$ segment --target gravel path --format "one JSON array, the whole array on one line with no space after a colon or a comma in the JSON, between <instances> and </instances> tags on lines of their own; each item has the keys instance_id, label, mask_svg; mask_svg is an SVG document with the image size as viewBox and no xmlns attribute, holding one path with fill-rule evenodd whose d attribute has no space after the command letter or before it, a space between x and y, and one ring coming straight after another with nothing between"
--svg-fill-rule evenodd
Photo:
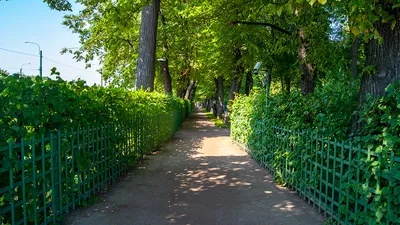
<instances>
[{"instance_id":1,"label":"gravel path","mask_svg":"<svg viewBox=\"0 0 400 225\"><path fill-rule=\"evenodd\" d=\"M89 207L76 210L67 217L63 224L102 225L127 225L131 224L144 225L172 224L195 225L211 225L216 224L233 225L237 224L244 225L262 224L281 225L322 225L325 218L299 197L296 193L274 184L272 176L255 162L243 151L231 142L228 129L216 128L203 112L195 111L173 138L140 167L134 169L121 180L97 203Z\"/></svg>"}]
</instances>

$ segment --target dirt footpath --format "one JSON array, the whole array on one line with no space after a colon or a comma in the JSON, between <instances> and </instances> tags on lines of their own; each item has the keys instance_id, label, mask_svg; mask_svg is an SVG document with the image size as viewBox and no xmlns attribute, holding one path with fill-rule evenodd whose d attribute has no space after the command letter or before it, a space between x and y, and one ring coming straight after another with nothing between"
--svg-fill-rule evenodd
<instances>
[{"instance_id":1,"label":"dirt footpath","mask_svg":"<svg viewBox=\"0 0 400 225\"><path fill-rule=\"evenodd\" d=\"M321 225L324 221L323 216L305 202L295 193L274 184L273 177L248 156L245 152L232 143L229 137L229 129L216 128L203 112L196 111L184 124L180 131L156 154L150 157L141 167L133 169L127 176L120 181L96 204L86 208L76 210L69 215L63 224L102 225L127 225L131 224L144 225L172 224L195 225L233 225L237 224L260 225Z\"/></svg>"}]
</instances>

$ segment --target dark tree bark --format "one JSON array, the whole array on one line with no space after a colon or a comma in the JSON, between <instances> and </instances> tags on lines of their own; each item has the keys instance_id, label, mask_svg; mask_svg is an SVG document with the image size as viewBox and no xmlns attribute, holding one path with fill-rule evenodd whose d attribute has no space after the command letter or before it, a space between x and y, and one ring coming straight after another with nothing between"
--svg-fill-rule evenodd
<instances>
[{"instance_id":1,"label":"dark tree bark","mask_svg":"<svg viewBox=\"0 0 400 225\"><path fill-rule=\"evenodd\" d=\"M157 34L158 14L160 7L160 0L152 0L152 3L143 7L142 12L142 19L140 31L140 38L138 56L137 71L136 78L136 82L135 86L137 90L141 89L153 91L154 87L155 64L156 38Z\"/></svg>"},{"instance_id":2,"label":"dark tree bark","mask_svg":"<svg viewBox=\"0 0 400 225\"><path fill-rule=\"evenodd\" d=\"M168 56L168 47L167 36L165 30L166 24L165 20L165 16L161 13L161 21L163 29L163 35L162 39L163 45L163 59L161 62L161 72L163 76L164 90L165 94L169 95L172 94L172 81L169 69Z\"/></svg>"},{"instance_id":3,"label":"dark tree bark","mask_svg":"<svg viewBox=\"0 0 400 225\"><path fill-rule=\"evenodd\" d=\"M314 75L313 66L311 63L307 62L307 51L306 49L308 44L305 39L304 29L297 29L297 34L300 39L301 43L298 48L298 56L300 63L300 69L302 73L300 81L301 91L302 95L306 96L307 95L314 92Z\"/></svg>"},{"instance_id":4,"label":"dark tree bark","mask_svg":"<svg viewBox=\"0 0 400 225\"><path fill-rule=\"evenodd\" d=\"M246 74L246 78L245 89L244 91L247 96L249 95L253 85L253 79L251 71L248 71Z\"/></svg>"},{"instance_id":5,"label":"dark tree bark","mask_svg":"<svg viewBox=\"0 0 400 225\"><path fill-rule=\"evenodd\" d=\"M307 61L307 47L308 43L305 39L304 29L300 28L301 29L297 29L296 35L300 40L301 43L298 48L298 58L300 62L300 69L302 73L300 81L301 91L304 96L314 92L315 84L314 78L313 65ZM270 23L258 22L236 21L231 21L231 24L239 24L256 25L267 26L282 33L289 35L292 35L292 32L284 29L275 25ZM298 13L296 9L295 15L298 16Z\"/></svg>"},{"instance_id":6,"label":"dark tree bark","mask_svg":"<svg viewBox=\"0 0 400 225\"><path fill-rule=\"evenodd\" d=\"M212 102L210 98L207 98L205 104L206 107L205 107L207 111L211 111Z\"/></svg>"},{"instance_id":7,"label":"dark tree bark","mask_svg":"<svg viewBox=\"0 0 400 225\"><path fill-rule=\"evenodd\" d=\"M291 79L289 77L285 77L284 79L285 81L285 85L286 93L289 94L290 94L291 84Z\"/></svg>"},{"instance_id":8,"label":"dark tree bark","mask_svg":"<svg viewBox=\"0 0 400 225\"><path fill-rule=\"evenodd\" d=\"M239 21L231 21L231 24L235 25L236 24L241 24L252 25L261 26L265 26L269 27L273 29L289 35L293 34L291 33L293 32L284 29L273 24L264 22L255 22Z\"/></svg>"},{"instance_id":9,"label":"dark tree bark","mask_svg":"<svg viewBox=\"0 0 400 225\"><path fill-rule=\"evenodd\" d=\"M271 66L267 69L266 80L267 84L266 82L266 89L268 90L268 94L269 93L271 85L272 76L272 72L273 66Z\"/></svg>"},{"instance_id":10,"label":"dark tree bark","mask_svg":"<svg viewBox=\"0 0 400 225\"><path fill-rule=\"evenodd\" d=\"M244 71L244 67L243 66L239 61L241 59L242 55L241 48L242 44L240 43L236 43L236 45L233 51L235 56L235 62L236 64L235 69L233 73L233 75L231 79L231 85L229 93L229 100L233 100L235 96L235 93L239 93L242 77Z\"/></svg>"},{"instance_id":11,"label":"dark tree bark","mask_svg":"<svg viewBox=\"0 0 400 225\"><path fill-rule=\"evenodd\" d=\"M217 90L217 109L216 107L217 113L217 118L219 119L223 119L223 111L224 95L223 78L223 77L219 76L221 77L216 78L215 81Z\"/></svg>"},{"instance_id":12,"label":"dark tree bark","mask_svg":"<svg viewBox=\"0 0 400 225\"><path fill-rule=\"evenodd\" d=\"M192 102L194 101L196 95L197 85L195 85L192 89L191 93L190 94L189 100Z\"/></svg>"},{"instance_id":13,"label":"dark tree bark","mask_svg":"<svg viewBox=\"0 0 400 225\"><path fill-rule=\"evenodd\" d=\"M352 74L353 81L354 80L356 80L358 76L358 57L359 39L357 38L356 37L352 44L350 51L351 61L350 67Z\"/></svg>"},{"instance_id":14,"label":"dark tree bark","mask_svg":"<svg viewBox=\"0 0 400 225\"><path fill-rule=\"evenodd\" d=\"M186 91L189 85L190 79L189 81L190 70L186 68L182 69L178 82L177 95L177 97L182 98L184 98L186 93Z\"/></svg>"},{"instance_id":15,"label":"dark tree bark","mask_svg":"<svg viewBox=\"0 0 400 225\"><path fill-rule=\"evenodd\" d=\"M242 77L240 76L234 76L236 77L232 78L230 90L229 95L229 100L233 100L235 96L235 93L239 93L242 80Z\"/></svg>"},{"instance_id":16,"label":"dark tree bark","mask_svg":"<svg viewBox=\"0 0 400 225\"><path fill-rule=\"evenodd\" d=\"M190 95L192 91L195 86L196 82L195 81L191 81L187 89L186 88L185 99L190 99Z\"/></svg>"},{"instance_id":17,"label":"dark tree bark","mask_svg":"<svg viewBox=\"0 0 400 225\"><path fill-rule=\"evenodd\" d=\"M177 89L177 93L176 97L181 98L182 98L183 93L184 89L185 88L181 88L181 87Z\"/></svg>"},{"instance_id":18,"label":"dark tree bark","mask_svg":"<svg viewBox=\"0 0 400 225\"><path fill-rule=\"evenodd\" d=\"M392 23L391 21L386 23L378 22L374 24L375 27L383 38L383 43L381 46L376 39L372 39L367 43L365 52L366 56L366 66L374 66L375 73L371 75L367 72L364 72L362 76L359 97L359 106L361 106L366 99L368 94L372 95L374 97L385 96L385 88L392 83L400 80L400 22L399 24L400 16L400 9L392 9L392 5L381 3L382 7L393 16L396 23L393 29L391 27Z\"/></svg>"},{"instance_id":19,"label":"dark tree bark","mask_svg":"<svg viewBox=\"0 0 400 225\"><path fill-rule=\"evenodd\" d=\"M168 95L171 94L172 94L172 82L171 77L169 71L168 63L168 59L165 59L161 61L161 70L163 77L164 89L164 93Z\"/></svg>"}]
</instances>

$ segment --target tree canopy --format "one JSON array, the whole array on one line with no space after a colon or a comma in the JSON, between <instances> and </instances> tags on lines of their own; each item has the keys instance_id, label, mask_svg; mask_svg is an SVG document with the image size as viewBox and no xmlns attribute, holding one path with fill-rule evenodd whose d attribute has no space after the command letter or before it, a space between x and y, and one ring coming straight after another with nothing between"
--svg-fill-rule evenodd
<instances>
[{"instance_id":1,"label":"tree canopy","mask_svg":"<svg viewBox=\"0 0 400 225\"><path fill-rule=\"evenodd\" d=\"M217 86L223 89L222 93L227 97L221 104L234 97L234 93L247 93L251 87L258 88L271 87L271 93L299 91L305 96L312 93L328 79L360 81L359 106L369 96L384 96L386 86L398 80L400 76L399 61L399 12L400 0L359 1L309 0L282 0L266 2L259 0L250 1L246 0L161 0L156 32L156 47L155 58L160 60L152 62L157 64L151 73L155 91L162 91L164 80L171 80L167 86L179 97L194 97L197 90L200 98L217 98ZM142 9L152 2L148 0L103 0L99 1L85 0L77 0L76 3L82 5L83 9L65 16L64 25L80 36L81 47L77 50L64 49L63 53L71 52L76 60L85 62L89 65L94 58L100 59L102 76L109 84L130 88L134 87L138 68L140 29L143 22ZM67 0L44 0L52 9L70 11L72 7ZM252 68L259 60L263 65L262 72L258 75L252 75ZM222 80L221 84L217 85L218 78Z\"/></svg>"}]
</instances>

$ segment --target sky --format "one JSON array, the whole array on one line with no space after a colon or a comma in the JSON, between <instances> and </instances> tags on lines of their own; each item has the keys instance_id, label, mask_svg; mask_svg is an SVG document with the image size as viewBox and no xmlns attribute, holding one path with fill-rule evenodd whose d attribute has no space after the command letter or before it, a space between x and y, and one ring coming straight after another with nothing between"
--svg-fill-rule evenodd
<instances>
[{"instance_id":1,"label":"sky","mask_svg":"<svg viewBox=\"0 0 400 225\"><path fill-rule=\"evenodd\" d=\"M85 70L85 63L75 61L72 54L60 54L61 48L75 48L80 46L79 41L79 36L73 33L66 27L62 25L63 16L72 12L61 12L50 9L47 4L40 0L0 0L0 68L5 69L11 73L19 73L21 67L23 64L23 73L29 75L39 75L39 49L37 45L24 43L27 41L34 42L39 44L43 53L43 76L49 76L51 68L56 67L59 72L61 77L65 80L75 80L79 78L85 80L90 85L102 83L100 74L95 71L99 68L98 62L94 62L91 68ZM12 52L5 50L10 50L30 54L26 55ZM78 9L79 5L74 5L74 10Z\"/></svg>"}]
</instances>

